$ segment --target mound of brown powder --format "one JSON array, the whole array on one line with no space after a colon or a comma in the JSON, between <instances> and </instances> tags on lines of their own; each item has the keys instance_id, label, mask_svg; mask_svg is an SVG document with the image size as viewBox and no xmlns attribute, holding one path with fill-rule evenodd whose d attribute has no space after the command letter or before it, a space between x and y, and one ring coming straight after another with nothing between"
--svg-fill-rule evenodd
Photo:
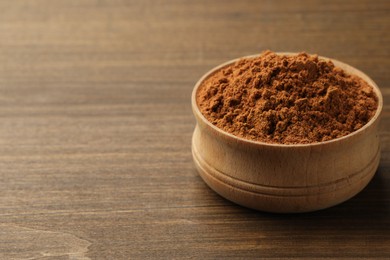
<instances>
[{"instance_id":1,"label":"mound of brown powder","mask_svg":"<svg viewBox=\"0 0 390 260\"><path fill-rule=\"evenodd\" d=\"M231 65L217 72L207 79L198 90L197 97L197 103L202 113L211 123L224 130L237 136L252 140L270 143L295 144L325 141L344 136L362 127L372 118L376 111L378 101L372 87L359 77L348 74L332 63L304 53L294 56L282 56L269 51L256 58L242 59Z\"/></svg>"}]
</instances>

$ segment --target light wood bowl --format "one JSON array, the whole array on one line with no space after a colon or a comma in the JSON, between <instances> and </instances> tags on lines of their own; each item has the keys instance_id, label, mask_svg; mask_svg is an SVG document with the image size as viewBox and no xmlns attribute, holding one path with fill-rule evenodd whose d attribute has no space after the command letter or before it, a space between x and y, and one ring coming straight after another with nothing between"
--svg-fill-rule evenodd
<instances>
[{"instance_id":1,"label":"light wood bowl","mask_svg":"<svg viewBox=\"0 0 390 260\"><path fill-rule=\"evenodd\" d=\"M342 62L324 57L320 59L330 60L338 67L343 69L350 74L354 74L362 78L373 87L378 99L378 107L375 115L367 124L360 129L346 136L321 143L285 145L265 143L244 139L223 131L212 124L203 116L198 107L196 100L197 90L208 77L217 71L233 63L239 59L229 61L209 71L197 82L192 93L192 107L197 123L192 140L192 154L197 169L201 177L212 189L225 198L243 206L263 211L285 213L307 212L327 208L345 201L357 194L367 185L374 175L378 167L380 158L380 143L378 133L378 125L383 105L382 95L377 85L364 73ZM290 56L293 53L281 53ZM244 58L255 57L257 55L244 57Z\"/></svg>"}]
</instances>

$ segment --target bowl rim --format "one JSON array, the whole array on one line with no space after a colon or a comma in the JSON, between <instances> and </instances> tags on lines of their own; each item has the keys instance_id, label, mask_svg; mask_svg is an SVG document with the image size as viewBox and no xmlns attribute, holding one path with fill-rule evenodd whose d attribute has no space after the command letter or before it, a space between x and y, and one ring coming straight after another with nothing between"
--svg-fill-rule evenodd
<instances>
[{"instance_id":1,"label":"bowl rim","mask_svg":"<svg viewBox=\"0 0 390 260\"><path fill-rule=\"evenodd\" d=\"M373 87L375 93L378 99L378 105L374 115L363 127L344 136L326 141L300 144L302 143L292 144L270 143L243 138L230 133L214 125L201 113L196 100L197 93L199 88L205 80L218 71L242 59L261 57L261 54L254 54L232 59L217 66L211 69L207 72L198 80L193 89L191 96L191 104L193 112L199 124L199 119L211 129L220 134L237 142L243 142L249 145L275 147L289 147L293 148L304 147L313 147L337 143L341 141L349 139L355 136L359 135L375 123L379 119L383 109L383 97L379 87L377 85L370 77L360 70L350 65L340 61L339 60L318 55L318 58L327 61L333 62L335 66L341 68L349 74L355 75L361 78ZM300 54L297 52L274 52L278 55L292 56Z\"/></svg>"}]
</instances>

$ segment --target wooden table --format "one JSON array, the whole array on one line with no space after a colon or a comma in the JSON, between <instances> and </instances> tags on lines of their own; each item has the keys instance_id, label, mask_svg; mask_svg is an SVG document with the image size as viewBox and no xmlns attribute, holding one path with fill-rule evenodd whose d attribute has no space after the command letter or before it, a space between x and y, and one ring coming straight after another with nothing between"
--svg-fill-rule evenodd
<instances>
[{"instance_id":1,"label":"wooden table","mask_svg":"<svg viewBox=\"0 0 390 260\"><path fill-rule=\"evenodd\" d=\"M163 0L150 1L100 0L27 0L11 1L1 0L0 8L0 259L155 259L294 258L390 258L390 101L390 1L242 1L193 1ZM208 188L195 171L191 155L191 136L195 124L190 105L190 94L195 83L207 70L227 60L245 55L258 53L266 49L277 51L305 51L339 59L361 69L373 78L382 89L385 101L381 131L382 157L377 175L364 191L346 203L320 212L295 215L280 215L251 211L224 200Z\"/></svg>"}]
</instances>

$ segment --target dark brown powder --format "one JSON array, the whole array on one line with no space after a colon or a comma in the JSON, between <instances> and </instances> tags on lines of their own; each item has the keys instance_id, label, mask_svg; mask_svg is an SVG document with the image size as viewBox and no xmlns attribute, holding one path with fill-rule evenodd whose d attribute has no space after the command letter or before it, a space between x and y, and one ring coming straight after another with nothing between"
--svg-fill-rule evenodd
<instances>
[{"instance_id":1,"label":"dark brown powder","mask_svg":"<svg viewBox=\"0 0 390 260\"><path fill-rule=\"evenodd\" d=\"M344 136L362 127L372 118L376 111L378 101L372 87L359 77L348 74L341 69L334 66L332 62L320 59L315 55L311 56L305 53L294 56L284 56L268 51L256 58L242 59L208 77L199 89L197 95L197 102L201 112L211 123L224 130L237 136L252 140L270 143L295 144L309 143L325 141Z\"/></svg>"}]
</instances>

